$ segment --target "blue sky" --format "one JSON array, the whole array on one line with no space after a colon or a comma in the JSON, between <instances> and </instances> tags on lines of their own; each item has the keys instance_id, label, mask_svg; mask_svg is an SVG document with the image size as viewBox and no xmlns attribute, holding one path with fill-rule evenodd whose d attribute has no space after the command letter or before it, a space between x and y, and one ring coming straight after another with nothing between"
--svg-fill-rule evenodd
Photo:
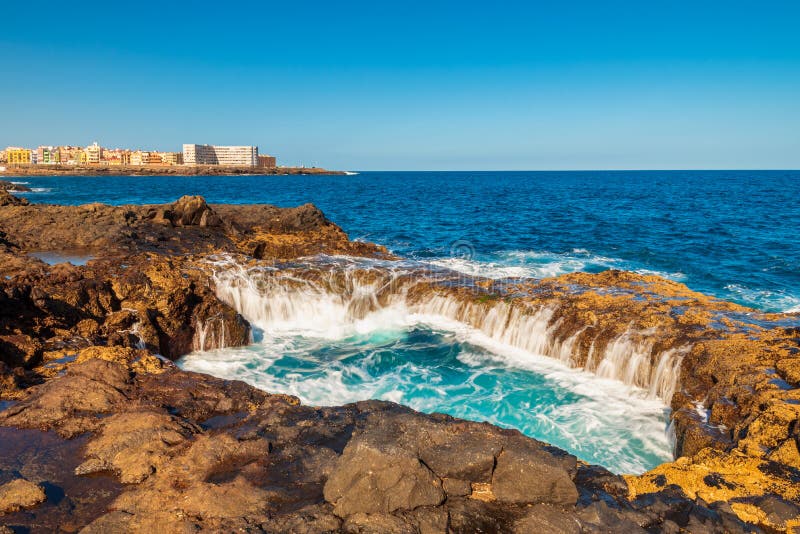
<instances>
[{"instance_id":1,"label":"blue sky","mask_svg":"<svg viewBox=\"0 0 800 534\"><path fill-rule=\"evenodd\" d=\"M396 2L199 2L180 4L141 1L130 5L39 3L33 8L5 9L0 31L0 145L87 144L95 140L104 145L179 150L182 143L255 144L284 164L317 165L342 169L532 169L800 168L800 1L732 1Z\"/></svg>"}]
</instances>

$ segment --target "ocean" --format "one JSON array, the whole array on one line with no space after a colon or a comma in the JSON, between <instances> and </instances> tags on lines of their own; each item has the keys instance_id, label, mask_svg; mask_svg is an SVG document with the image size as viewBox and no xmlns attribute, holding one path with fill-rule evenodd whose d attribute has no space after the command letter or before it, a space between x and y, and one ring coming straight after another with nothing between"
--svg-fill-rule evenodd
<instances>
[{"instance_id":1,"label":"ocean","mask_svg":"<svg viewBox=\"0 0 800 534\"><path fill-rule=\"evenodd\" d=\"M115 204L171 202L183 194L202 194L210 203L270 203L284 207L313 202L354 238L378 243L414 262L492 278L553 276L574 271L598 272L613 268L660 275L686 284L692 289L766 311L800 311L800 205L800 171L589 171L585 172L367 172L346 176L124 177L32 177L20 179L35 190L25 196L31 201L71 204L102 202ZM331 405L371 398L401 402L424 412L438 411L515 428L618 472L639 473L672 458L666 403L644 391L563 366L554 360L505 346L461 324L400 309L385 310L358 321L348 321L336 302L315 298L289 304L299 313L271 322L248 316L256 328L255 343L247 347L190 353L178 363L184 368L242 380L269 391L291 393L312 404Z\"/></svg>"}]
</instances>

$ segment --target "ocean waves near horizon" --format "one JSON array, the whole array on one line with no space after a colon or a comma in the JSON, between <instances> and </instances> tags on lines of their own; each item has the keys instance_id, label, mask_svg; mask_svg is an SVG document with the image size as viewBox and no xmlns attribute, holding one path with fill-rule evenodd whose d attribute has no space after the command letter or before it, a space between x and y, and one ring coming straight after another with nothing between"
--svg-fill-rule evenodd
<instances>
[{"instance_id":1,"label":"ocean waves near horizon","mask_svg":"<svg viewBox=\"0 0 800 534\"><path fill-rule=\"evenodd\" d=\"M611 268L661 275L686 284L692 289L766 311L800 312L800 243L795 234L800 225L800 206L795 202L800 189L800 171L664 171L586 172L366 172L345 176L123 177L25 177L26 183L37 192L29 196L29 201L74 204L101 202L116 204L171 202L183 194L201 194L211 203L269 203L287 207L312 201L353 237L382 244L399 254L470 274L491 277L546 277L577 271L596 272Z\"/></svg>"}]
</instances>

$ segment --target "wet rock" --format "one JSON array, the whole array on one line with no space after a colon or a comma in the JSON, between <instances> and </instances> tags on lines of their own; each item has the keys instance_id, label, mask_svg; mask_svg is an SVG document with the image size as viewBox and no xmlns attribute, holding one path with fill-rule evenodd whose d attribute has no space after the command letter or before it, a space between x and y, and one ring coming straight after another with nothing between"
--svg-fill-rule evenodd
<instances>
[{"instance_id":1,"label":"wet rock","mask_svg":"<svg viewBox=\"0 0 800 534\"><path fill-rule=\"evenodd\" d=\"M0 396L16 400L0 414L0 424L57 431L40 433L60 442L47 455L70 449L65 486L91 488L100 479L114 489L75 516L67 499L46 525L77 529L92 521L87 531L264 530L270 532L378 531L455 532L571 531L575 523L587 532L632 531L740 532L743 519L772 531L791 528L800 485L800 432L796 368L800 331L779 325L787 316L762 314L710 298L658 277L613 271L597 274L578 273L536 282L474 280L475 287L426 281L423 273L408 274L410 304L444 297L464 311L462 320L478 322L499 305L528 316L545 307L555 309L548 327L556 347L570 339L571 361L590 370L609 346L625 341L651 351L633 380L667 399L671 398L679 458L641 476L621 478L595 466L576 465L575 458L512 431L437 415L423 415L390 403L367 402L336 408L301 407L296 398L266 394L244 384L181 371L153 353L174 359L190 351L248 343L250 327L236 311L218 301L210 281L209 254L247 254L272 261L327 252L387 257L380 247L351 241L312 204L285 210L271 206L208 206L201 197L185 197L165 206L80 206L6 205L0 215ZM87 266L49 265L27 256L28 250L63 250L87 247L95 257ZM654 385L648 383L665 353L674 370ZM292 274L309 281L342 274L297 268ZM371 269L346 275L371 282L389 274ZM11 474L14 454L9 452L0 471ZM238 257L248 266L263 267L266 263ZM37 518L20 516L21 525L35 525Z\"/></svg>"},{"instance_id":2,"label":"wet rock","mask_svg":"<svg viewBox=\"0 0 800 534\"><path fill-rule=\"evenodd\" d=\"M648 519L631 511L612 505L602 500L593 502L587 506L578 509L576 515L581 524L583 532L592 533L614 533L619 532L643 534L647 532L640 523L646 523Z\"/></svg>"},{"instance_id":3,"label":"wet rock","mask_svg":"<svg viewBox=\"0 0 800 534\"><path fill-rule=\"evenodd\" d=\"M765 495L756 499L753 504L761 510L765 515L765 522L770 525L776 528L786 528L790 525L800 527L800 503L792 502L774 495Z\"/></svg>"},{"instance_id":4,"label":"wet rock","mask_svg":"<svg viewBox=\"0 0 800 534\"><path fill-rule=\"evenodd\" d=\"M42 502L46 499L45 493L42 487L24 479L16 479L0 486L0 515L9 513L24 509L31 508Z\"/></svg>"},{"instance_id":5,"label":"wet rock","mask_svg":"<svg viewBox=\"0 0 800 534\"><path fill-rule=\"evenodd\" d=\"M31 190L27 185L20 183L15 183L8 181L0 180L0 190L12 192L30 192Z\"/></svg>"},{"instance_id":6,"label":"wet rock","mask_svg":"<svg viewBox=\"0 0 800 534\"><path fill-rule=\"evenodd\" d=\"M90 346L78 352L75 359L75 363L82 363L94 359L117 363L127 367L135 360L148 352L144 351L139 351L125 347L116 347Z\"/></svg>"},{"instance_id":7,"label":"wet rock","mask_svg":"<svg viewBox=\"0 0 800 534\"><path fill-rule=\"evenodd\" d=\"M16 398L20 391L20 387L24 379L24 372L21 367L11 368L0 360L0 399L7 398Z\"/></svg>"}]
</instances>

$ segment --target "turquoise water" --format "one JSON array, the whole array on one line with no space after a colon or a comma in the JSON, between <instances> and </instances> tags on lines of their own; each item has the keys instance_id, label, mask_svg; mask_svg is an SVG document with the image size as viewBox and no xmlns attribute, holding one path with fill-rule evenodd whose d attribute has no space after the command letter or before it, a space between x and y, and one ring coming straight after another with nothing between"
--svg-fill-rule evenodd
<instances>
[{"instance_id":1,"label":"turquoise water","mask_svg":"<svg viewBox=\"0 0 800 534\"><path fill-rule=\"evenodd\" d=\"M616 472L639 473L671 459L671 447L667 434L667 409L660 401L645 398L643 393L610 380L601 380L587 373L568 369L545 357L538 358L492 344L454 325L414 324L345 335L337 339L314 337L307 332L272 332L248 347L194 353L181 359L181 368L245 381L264 390L291 394L312 405L337 405L371 398L400 402L423 412L441 412L471 420L486 421L505 427L514 428L574 453L583 460L602 465Z\"/></svg>"}]
</instances>

